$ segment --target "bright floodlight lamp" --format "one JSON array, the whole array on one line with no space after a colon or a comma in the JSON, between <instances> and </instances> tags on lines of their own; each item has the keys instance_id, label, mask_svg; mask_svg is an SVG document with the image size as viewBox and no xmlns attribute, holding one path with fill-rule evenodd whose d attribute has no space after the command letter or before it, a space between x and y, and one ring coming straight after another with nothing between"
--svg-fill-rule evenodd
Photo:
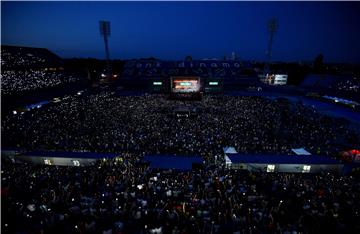
<instances>
[{"instance_id":1,"label":"bright floodlight lamp","mask_svg":"<svg viewBox=\"0 0 360 234\"><path fill-rule=\"evenodd\" d=\"M107 77L110 78L111 76L111 71L110 58L108 44L108 37L109 37L111 32L110 29L110 22L108 21L101 21L99 22L100 28L100 35L104 37L105 49L107 64Z\"/></svg>"}]
</instances>

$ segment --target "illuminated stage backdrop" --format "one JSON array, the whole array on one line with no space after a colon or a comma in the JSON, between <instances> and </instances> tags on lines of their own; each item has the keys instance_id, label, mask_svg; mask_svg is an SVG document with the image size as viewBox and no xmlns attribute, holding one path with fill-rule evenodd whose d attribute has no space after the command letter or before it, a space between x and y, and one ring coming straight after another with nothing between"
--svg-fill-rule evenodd
<instances>
[{"instance_id":1,"label":"illuminated stage backdrop","mask_svg":"<svg viewBox=\"0 0 360 234\"><path fill-rule=\"evenodd\" d=\"M171 88L172 92L177 93L190 93L199 92L200 90L200 78L198 77L172 77L171 80Z\"/></svg>"}]
</instances>

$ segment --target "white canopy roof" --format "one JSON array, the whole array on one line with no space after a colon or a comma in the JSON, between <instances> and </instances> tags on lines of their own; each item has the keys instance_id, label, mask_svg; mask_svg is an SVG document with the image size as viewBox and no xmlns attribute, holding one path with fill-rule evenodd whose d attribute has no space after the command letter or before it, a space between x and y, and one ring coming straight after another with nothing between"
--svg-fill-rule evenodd
<instances>
[{"instance_id":1,"label":"white canopy roof","mask_svg":"<svg viewBox=\"0 0 360 234\"><path fill-rule=\"evenodd\" d=\"M307 151L303 148L296 148L291 150L293 151L293 152L298 155L311 155L311 153Z\"/></svg>"}]
</instances>

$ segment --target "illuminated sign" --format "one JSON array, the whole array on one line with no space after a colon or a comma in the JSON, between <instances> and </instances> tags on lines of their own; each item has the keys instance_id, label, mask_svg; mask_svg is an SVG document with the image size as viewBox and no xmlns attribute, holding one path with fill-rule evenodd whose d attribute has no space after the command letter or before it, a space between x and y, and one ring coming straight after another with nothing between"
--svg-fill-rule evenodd
<instances>
[{"instance_id":1,"label":"illuminated sign","mask_svg":"<svg viewBox=\"0 0 360 234\"><path fill-rule=\"evenodd\" d=\"M246 67L250 67L252 65L248 64L244 65L242 62L226 61L208 61L200 60L196 61L189 62L185 61L144 61L146 62L140 61L127 61L124 67L127 68L142 68L146 69L153 68L240 68L246 66Z\"/></svg>"},{"instance_id":2,"label":"illuminated sign","mask_svg":"<svg viewBox=\"0 0 360 234\"><path fill-rule=\"evenodd\" d=\"M209 82L209 85L218 85L218 82Z\"/></svg>"},{"instance_id":3,"label":"illuminated sign","mask_svg":"<svg viewBox=\"0 0 360 234\"><path fill-rule=\"evenodd\" d=\"M156 77L183 76L181 75L190 76L215 77L238 77L239 75L243 75L248 76L248 73L245 74L245 68L252 70L254 65L251 62L241 61L213 60L209 61L208 60L180 61L171 61L151 60L147 61L139 60L130 60L125 62L123 70L121 74L122 77Z\"/></svg>"},{"instance_id":4,"label":"illuminated sign","mask_svg":"<svg viewBox=\"0 0 360 234\"><path fill-rule=\"evenodd\" d=\"M158 85L158 86L163 84L161 83L163 82L153 82L153 85Z\"/></svg>"},{"instance_id":5,"label":"illuminated sign","mask_svg":"<svg viewBox=\"0 0 360 234\"><path fill-rule=\"evenodd\" d=\"M180 85L183 86L190 86L193 84L190 82L180 82Z\"/></svg>"}]
</instances>

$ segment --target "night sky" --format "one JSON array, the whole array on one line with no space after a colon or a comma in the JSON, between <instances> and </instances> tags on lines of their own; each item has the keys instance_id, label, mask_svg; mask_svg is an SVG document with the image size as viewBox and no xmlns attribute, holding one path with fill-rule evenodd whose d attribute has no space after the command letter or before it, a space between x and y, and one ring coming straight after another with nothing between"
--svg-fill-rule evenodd
<instances>
[{"instance_id":1,"label":"night sky","mask_svg":"<svg viewBox=\"0 0 360 234\"><path fill-rule=\"evenodd\" d=\"M354 2L189 2L1 2L1 34L2 45L13 45L39 47L47 48L64 58L77 57L105 58L103 40L99 34L99 20L107 20L111 21L112 34L109 40L110 54L111 58L122 59L146 57L152 56L162 59L182 59L187 55L191 55L195 59L214 57L219 58L230 55L233 50L244 60L264 60L268 38L266 22L272 17L277 17L279 25L273 44L273 60L286 61L313 60L318 53L324 53L325 62L360 62L360 2Z\"/></svg>"}]
</instances>

